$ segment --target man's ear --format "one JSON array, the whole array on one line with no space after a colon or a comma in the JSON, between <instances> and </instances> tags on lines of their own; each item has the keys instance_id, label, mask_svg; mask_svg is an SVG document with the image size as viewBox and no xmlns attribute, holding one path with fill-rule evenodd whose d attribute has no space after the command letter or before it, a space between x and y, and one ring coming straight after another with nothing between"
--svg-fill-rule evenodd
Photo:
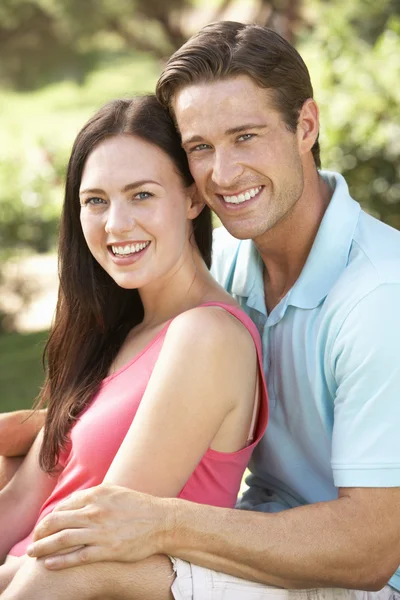
<instances>
[{"instance_id":1,"label":"man's ear","mask_svg":"<svg viewBox=\"0 0 400 600\"><path fill-rule=\"evenodd\" d=\"M319 113L317 105L313 99L309 98L304 103L300 111L297 129L298 140L300 152L304 154L311 150L318 136L319 128Z\"/></svg>"},{"instance_id":2,"label":"man's ear","mask_svg":"<svg viewBox=\"0 0 400 600\"><path fill-rule=\"evenodd\" d=\"M188 214L187 212L188 219L192 220L199 216L205 205L204 201L201 197L196 185L193 183L186 189L187 193L189 202L188 207Z\"/></svg>"}]
</instances>

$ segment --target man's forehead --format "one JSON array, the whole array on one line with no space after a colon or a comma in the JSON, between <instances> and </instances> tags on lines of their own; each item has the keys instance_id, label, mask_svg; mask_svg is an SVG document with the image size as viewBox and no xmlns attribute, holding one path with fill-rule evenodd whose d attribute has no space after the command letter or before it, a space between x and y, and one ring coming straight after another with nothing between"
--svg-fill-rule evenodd
<instances>
[{"instance_id":1,"label":"man's forehead","mask_svg":"<svg viewBox=\"0 0 400 600\"><path fill-rule=\"evenodd\" d=\"M247 124L259 125L265 124L266 114L275 112L273 95L272 91L260 87L248 76L242 75L232 78L191 84L180 89L174 96L172 105L178 128L184 137L196 135L211 127L218 127L219 131L231 130Z\"/></svg>"},{"instance_id":2,"label":"man's forehead","mask_svg":"<svg viewBox=\"0 0 400 600\"><path fill-rule=\"evenodd\" d=\"M196 102L200 101L205 97L217 97L219 101L223 99L228 100L243 95L247 95L250 90L261 98L268 99L272 95L271 91L261 86L249 76L244 74L239 75L219 78L208 81L196 81L183 86L178 89L174 95L172 103L182 109L190 107Z\"/></svg>"}]
</instances>

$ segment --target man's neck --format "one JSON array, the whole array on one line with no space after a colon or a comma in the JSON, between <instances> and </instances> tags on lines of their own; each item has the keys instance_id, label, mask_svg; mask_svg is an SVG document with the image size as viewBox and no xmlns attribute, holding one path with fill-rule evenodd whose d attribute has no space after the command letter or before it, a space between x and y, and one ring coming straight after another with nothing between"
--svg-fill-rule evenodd
<instances>
[{"instance_id":1,"label":"man's neck","mask_svg":"<svg viewBox=\"0 0 400 600\"><path fill-rule=\"evenodd\" d=\"M273 309L292 287L300 275L309 254L326 209L332 196L332 192L327 183L315 172L309 180L305 180L304 190L300 198L287 215L269 231L254 241L264 263L264 287L266 306L269 313Z\"/></svg>"}]
</instances>

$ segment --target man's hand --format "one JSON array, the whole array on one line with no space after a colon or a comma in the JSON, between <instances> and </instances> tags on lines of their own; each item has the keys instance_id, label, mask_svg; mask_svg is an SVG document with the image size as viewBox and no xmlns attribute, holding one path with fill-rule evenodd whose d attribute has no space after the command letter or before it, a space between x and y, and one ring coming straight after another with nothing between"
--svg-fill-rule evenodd
<instances>
[{"instance_id":1,"label":"man's hand","mask_svg":"<svg viewBox=\"0 0 400 600\"><path fill-rule=\"evenodd\" d=\"M0 455L8 457L23 456L27 453L38 433L44 424L46 412L45 410L39 410L35 411L29 410L21 410L13 412L0 414Z\"/></svg>"},{"instance_id":2,"label":"man's hand","mask_svg":"<svg viewBox=\"0 0 400 600\"><path fill-rule=\"evenodd\" d=\"M32 557L46 557L45 566L52 569L59 569L100 561L135 562L146 558L160 551L163 534L172 529L168 522L167 518L173 511L174 500L154 497L117 486L103 484L88 490L76 492L69 498L58 505L55 510L40 522L34 531L34 542L28 549L27 553Z\"/></svg>"},{"instance_id":3,"label":"man's hand","mask_svg":"<svg viewBox=\"0 0 400 600\"><path fill-rule=\"evenodd\" d=\"M29 555L43 557L70 548L67 554L46 559L46 567L56 569L99 561L135 562L154 554L169 554L199 565L249 580L285 588L338 587L376 591L385 585L398 566L400 553L400 488L347 488L340 490L337 500L299 507L273 514L213 507L177 499L157 498L116 486L102 485L90 490L75 493L42 521L35 530L34 543ZM83 545L82 549L71 551L73 547Z\"/></svg>"}]
</instances>

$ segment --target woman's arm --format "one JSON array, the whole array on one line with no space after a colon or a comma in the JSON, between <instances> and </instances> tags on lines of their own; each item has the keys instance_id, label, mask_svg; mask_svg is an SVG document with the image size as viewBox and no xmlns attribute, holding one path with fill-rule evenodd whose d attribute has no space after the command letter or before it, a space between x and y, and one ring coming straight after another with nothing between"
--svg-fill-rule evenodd
<instances>
[{"instance_id":1,"label":"woman's arm","mask_svg":"<svg viewBox=\"0 0 400 600\"><path fill-rule=\"evenodd\" d=\"M46 410L21 410L13 412L5 413L0 414L0 455L8 457L13 457L26 455L32 445L34 440L44 424L46 414Z\"/></svg>"},{"instance_id":2,"label":"woman's arm","mask_svg":"<svg viewBox=\"0 0 400 600\"><path fill-rule=\"evenodd\" d=\"M170 497L177 496L207 449L216 443L218 448L227 451L237 450L244 445L248 432L253 407L257 367L257 360L254 342L249 332L236 318L219 308L202 307L183 313L171 323L158 359L134 420L106 476L104 481L159 496ZM237 409L247 418L237 418L230 431L221 427ZM237 436L240 429L242 434L240 443ZM247 402L246 411L243 411L243 402Z\"/></svg>"},{"instance_id":3,"label":"woman's arm","mask_svg":"<svg viewBox=\"0 0 400 600\"><path fill-rule=\"evenodd\" d=\"M237 450L238 441L237 434L218 436L221 426L230 415L246 401L249 405L247 422L241 424L243 444L247 437L252 411L257 374L257 355L252 337L242 324L233 317L219 309L201 309L192 310L175 319L170 326L161 351L135 418L104 480L161 496L176 496L182 488L203 455L213 442L226 451ZM164 563L166 574L163 579L165 597L170 597L169 562ZM35 598L36 588L30 581L29 588L30 597ZM25 588L17 586L17 580L14 585L23 598ZM79 567L78 574L84 574L86 568Z\"/></svg>"},{"instance_id":4,"label":"woman's arm","mask_svg":"<svg viewBox=\"0 0 400 600\"><path fill-rule=\"evenodd\" d=\"M57 478L44 473L40 468L38 459L43 436L41 432L36 439L23 463L11 480L0 493L0 564L3 562L8 552L13 545L28 535L34 526L41 506L54 487Z\"/></svg>"},{"instance_id":5,"label":"woman's arm","mask_svg":"<svg viewBox=\"0 0 400 600\"><path fill-rule=\"evenodd\" d=\"M23 455L22 457L10 457L0 456L0 491L9 483L16 472L21 465L24 459Z\"/></svg>"}]
</instances>

